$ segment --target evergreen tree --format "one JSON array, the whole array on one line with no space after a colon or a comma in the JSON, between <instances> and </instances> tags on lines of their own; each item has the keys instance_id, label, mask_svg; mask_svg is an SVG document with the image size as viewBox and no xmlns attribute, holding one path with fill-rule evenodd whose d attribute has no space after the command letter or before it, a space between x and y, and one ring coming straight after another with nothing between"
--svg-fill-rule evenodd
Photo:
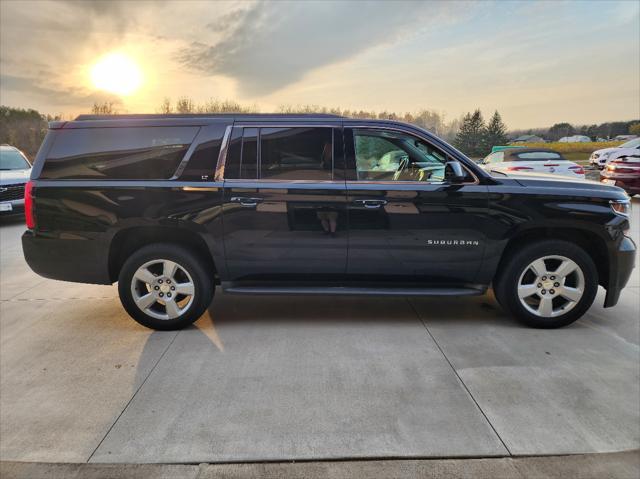
<instances>
[{"instance_id":1,"label":"evergreen tree","mask_svg":"<svg viewBox=\"0 0 640 479\"><path fill-rule=\"evenodd\" d=\"M500 145L504 145L508 142L506 125L504 124L500 115L496 109L486 128L484 146L485 150L484 155L488 154L493 146Z\"/></svg>"},{"instance_id":2,"label":"evergreen tree","mask_svg":"<svg viewBox=\"0 0 640 479\"><path fill-rule=\"evenodd\" d=\"M486 150L485 139L485 126L481 111L478 108L473 114L467 113L464 117L458 133L454 141L455 146L468 156L477 158L482 157Z\"/></svg>"}]
</instances>

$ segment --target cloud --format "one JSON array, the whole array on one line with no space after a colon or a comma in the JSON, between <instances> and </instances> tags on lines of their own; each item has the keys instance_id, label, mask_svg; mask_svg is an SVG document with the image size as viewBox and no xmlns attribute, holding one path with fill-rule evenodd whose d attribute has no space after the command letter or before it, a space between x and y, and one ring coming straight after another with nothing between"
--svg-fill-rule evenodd
<instances>
[{"instance_id":1,"label":"cloud","mask_svg":"<svg viewBox=\"0 0 640 479\"><path fill-rule=\"evenodd\" d=\"M4 91L9 91L27 93L32 97L39 97L45 99L55 99L58 106L74 106L79 103L89 105L92 103L110 102L116 105L121 105L122 101L119 97L105 92L89 92L81 88L58 88L50 86L43 86L41 80L25 76L10 75L2 74L0 77L0 82Z\"/></svg>"},{"instance_id":2,"label":"cloud","mask_svg":"<svg viewBox=\"0 0 640 479\"><path fill-rule=\"evenodd\" d=\"M449 13L461 9L467 4L460 2L354 2L326 2L261 2L228 13L206 26L210 31L221 36L221 40L213 44L194 42L188 47L180 50L177 57L182 64L195 71L210 75L225 75L236 79L240 90L250 95L268 94L299 80L312 70L347 59L381 45L393 43L403 36L414 34L446 19ZM379 74L393 77L393 72L388 71L381 65Z\"/></svg>"},{"instance_id":3,"label":"cloud","mask_svg":"<svg viewBox=\"0 0 640 479\"><path fill-rule=\"evenodd\" d=\"M157 12L158 8L162 7L168 2L164 0L127 1L121 0L56 0L56 4L66 8L71 12L68 18L74 18L87 26L107 28L111 31L120 35L125 33L137 23L142 13Z\"/></svg>"}]
</instances>

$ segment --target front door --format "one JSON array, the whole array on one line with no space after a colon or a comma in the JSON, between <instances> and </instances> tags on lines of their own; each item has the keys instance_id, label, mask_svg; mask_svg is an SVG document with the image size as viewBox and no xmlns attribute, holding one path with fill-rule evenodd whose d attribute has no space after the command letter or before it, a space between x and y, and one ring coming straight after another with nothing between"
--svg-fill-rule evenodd
<instances>
[{"instance_id":1,"label":"front door","mask_svg":"<svg viewBox=\"0 0 640 479\"><path fill-rule=\"evenodd\" d=\"M468 181L462 184L452 184L445 179L445 165L449 156L425 140L403 130L364 127L345 129L345 148L347 160L347 180L349 224L348 276L353 279L418 282L443 287L449 285L473 284L480 267L487 238L485 234L488 209L487 187L483 186L469 173Z\"/></svg>"},{"instance_id":2,"label":"front door","mask_svg":"<svg viewBox=\"0 0 640 479\"><path fill-rule=\"evenodd\" d=\"M224 248L230 280L277 280L290 281L333 280L343 277L346 271L347 239L346 194L344 176L342 131L338 122L320 125L292 126L270 124L234 126L225 164L224 203Z\"/></svg>"}]
</instances>

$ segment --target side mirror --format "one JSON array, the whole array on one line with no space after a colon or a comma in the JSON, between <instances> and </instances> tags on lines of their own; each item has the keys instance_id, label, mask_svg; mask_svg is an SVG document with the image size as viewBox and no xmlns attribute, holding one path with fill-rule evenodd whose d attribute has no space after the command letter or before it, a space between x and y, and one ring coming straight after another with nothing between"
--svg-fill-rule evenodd
<instances>
[{"instance_id":1,"label":"side mirror","mask_svg":"<svg viewBox=\"0 0 640 479\"><path fill-rule=\"evenodd\" d=\"M466 179L466 175L465 171L459 162L455 161L450 161L445 164L445 180L451 183L458 183L462 182Z\"/></svg>"}]
</instances>

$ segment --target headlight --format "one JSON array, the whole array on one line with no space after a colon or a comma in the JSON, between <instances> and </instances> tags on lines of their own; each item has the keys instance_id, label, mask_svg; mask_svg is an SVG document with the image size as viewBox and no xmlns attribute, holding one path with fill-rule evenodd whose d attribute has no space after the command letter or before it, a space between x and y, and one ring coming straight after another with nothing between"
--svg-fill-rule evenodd
<instances>
[{"instance_id":1,"label":"headlight","mask_svg":"<svg viewBox=\"0 0 640 479\"><path fill-rule=\"evenodd\" d=\"M629 217L631 213L631 204L630 200L611 200L610 203L612 210L617 214L622 215L626 217Z\"/></svg>"},{"instance_id":2,"label":"headlight","mask_svg":"<svg viewBox=\"0 0 640 479\"><path fill-rule=\"evenodd\" d=\"M601 161L602 159L606 160L611 154L611 152L607 152L603 153L600 157Z\"/></svg>"}]
</instances>

